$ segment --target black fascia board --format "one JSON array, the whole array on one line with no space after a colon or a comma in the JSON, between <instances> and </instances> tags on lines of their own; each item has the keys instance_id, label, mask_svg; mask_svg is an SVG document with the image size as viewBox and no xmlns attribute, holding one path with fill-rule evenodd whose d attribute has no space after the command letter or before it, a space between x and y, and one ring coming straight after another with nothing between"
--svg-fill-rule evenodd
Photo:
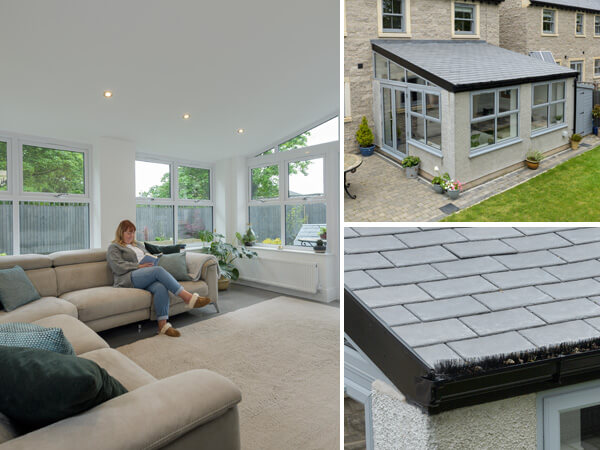
<instances>
[{"instance_id":1,"label":"black fascia board","mask_svg":"<svg viewBox=\"0 0 600 450\"><path fill-rule=\"evenodd\" d=\"M570 5L563 5L552 3L550 3L538 0L530 0L531 6L545 7L557 9L586 12L591 13L598 14L600 13L600 9L591 9L582 7L578 7Z\"/></svg>"},{"instance_id":2,"label":"black fascia board","mask_svg":"<svg viewBox=\"0 0 600 450\"><path fill-rule=\"evenodd\" d=\"M382 48L374 43L372 43L372 50L411 71L425 79L439 86L448 91L455 93L495 88L531 83L563 79L577 76L577 71L570 74L555 74L511 79L507 80L495 80L487 82L473 83L456 85L432 73L427 71L396 54Z\"/></svg>"},{"instance_id":3,"label":"black fascia board","mask_svg":"<svg viewBox=\"0 0 600 450\"><path fill-rule=\"evenodd\" d=\"M508 366L489 371L482 375L448 379L436 374L414 351L349 290L345 288L344 299L344 331L378 367L404 396L409 403L414 404L430 415L455 409L579 383L600 378L600 350L572 354L550 359Z\"/></svg>"}]
</instances>

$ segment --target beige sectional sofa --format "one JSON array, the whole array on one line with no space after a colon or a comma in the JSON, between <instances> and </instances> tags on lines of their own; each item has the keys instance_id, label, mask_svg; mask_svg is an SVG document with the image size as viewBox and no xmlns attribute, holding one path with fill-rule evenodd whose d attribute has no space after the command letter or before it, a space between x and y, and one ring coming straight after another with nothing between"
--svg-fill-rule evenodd
<instances>
[{"instance_id":1,"label":"beige sectional sofa","mask_svg":"<svg viewBox=\"0 0 600 450\"><path fill-rule=\"evenodd\" d=\"M28 255L0 258L0 269L20 265L43 297L11 312L0 311L0 322L32 322L43 326L61 328L78 356L95 361L128 389L128 393L110 400L83 413L26 434L21 434L6 417L0 414L0 450L40 448L61 450L75 448L127 449L183 448L206 449L240 449L240 442L237 404L242 399L239 389L224 377L207 370L193 370L158 380L118 351L110 348L107 343L93 332L152 317L150 293L136 289L112 288L112 276L108 270L104 252L98 249L41 255ZM186 283L187 288L210 297L216 307L217 295L217 263L208 257L202 261L201 280ZM186 310L178 302L171 306L171 315ZM190 258L199 258L190 253Z\"/></svg>"}]
</instances>

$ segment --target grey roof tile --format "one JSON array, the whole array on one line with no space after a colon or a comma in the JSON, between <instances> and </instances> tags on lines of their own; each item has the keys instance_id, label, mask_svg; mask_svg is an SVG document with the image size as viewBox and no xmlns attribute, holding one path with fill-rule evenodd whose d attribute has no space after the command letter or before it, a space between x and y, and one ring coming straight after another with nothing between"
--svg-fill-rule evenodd
<instances>
[{"instance_id":1,"label":"grey roof tile","mask_svg":"<svg viewBox=\"0 0 600 450\"><path fill-rule=\"evenodd\" d=\"M406 245L394 237L389 235L383 235L381 236L374 236L354 238L346 240L344 250L346 254L361 253L368 253L376 251L381 251L385 250L406 248Z\"/></svg>"},{"instance_id":2,"label":"grey roof tile","mask_svg":"<svg viewBox=\"0 0 600 450\"><path fill-rule=\"evenodd\" d=\"M586 322L595 328L595 329L600 331L600 317L596 317L594 318L590 318L585 320L585 322Z\"/></svg>"},{"instance_id":3,"label":"grey roof tile","mask_svg":"<svg viewBox=\"0 0 600 450\"><path fill-rule=\"evenodd\" d=\"M459 319L480 336L498 333L506 331L516 330L539 325L545 325L545 322L523 308L514 309L462 317Z\"/></svg>"},{"instance_id":4,"label":"grey roof tile","mask_svg":"<svg viewBox=\"0 0 600 450\"><path fill-rule=\"evenodd\" d=\"M517 227L518 230L524 234L527 235L545 234L551 232L555 232L570 229L569 227Z\"/></svg>"},{"instance_id":5,"label":"grey roof tile","mask_svg":"<svg viewBox=\"0 0 600 450\"><path fill-rule=\"evenodd\" d=\"M476 299L492 310L499 310L547 302L554 300L550 296L533 287L526 287L517 289L507 290L483 294L473 295Z\"/></svg>"},{"instance_id":6,"label":"grey roof tile","mask_svg":"<svg viewBox=\"0 0 600 450\"><path fill-rule=\"evenodd\" d=\"M448 277L456 277L472 275L498 271L506 270L506 267L488 255L484 257L470 258L462 260L442 263L433 264L433 267Z\"/></svg>"},{"instance_id":7,"label":"grey roof tile","mask_svg":"<svg viewBox=\"0 0 600 450\"><path fill-rule=\"evenodd\" d=\"M447 244L443 246L460 258L465 258L481 256L488 256L501 254L516 253L516 250L499 240L488 240L486 241L473 241L461 243Z\"/></svg>"},{"instance_id":8,"label":"grey roof tile","mask_svg":"<svg viewBox=\"0 0 600 450\"><path fill-rule=\"evenodd\" d=\"M547 267L544 269L562 281L567 281L600 276L600 262L596 260L591 260L575 263L565 264L552 267Z\"/></svg>"},{"instance_id":9,"label":"grey roof tile","mask_svg":"<svg viewBox=\"0 0 600 450\"><path fill-rule=\"evenodd\" d=\"M508 289L529 286L539 284L560 281L555 277L541 269L537 268L532 268L530 269L525 269L487 274L481 275L485 278L501 289Z\"/></svg>"},{"instance_id":10,"label":"grey roof tile","mask_svg":"<svg viewBox=\"0 0 600 450\"><path fill-rule=\"evenodd\" d=\"M571 246L570 242L553 233L547 233L538 235L505 239L502 241L521 252L526 252L538 250L545 250L560 247Z\"/></svg>"},{"instance_id":11,"label":"grey roof tile","mask_svg":"<svg viewBox=\"0 0 600 450\"><path fill-rule=\"evenodd\" d=\"M457 319L450 319L446 320L407 325L392 328L409 346L422 346L432 344L445 342L448 340L457 340L475 336L475 333Z\"/></svg>"},{"instance_id":12,"label":"grey roof tile","mask_svg":"<svg viewBox=\"0 0 600 450\"><path fill-rule=\"evenodd\" d=\"M495 355L535 349L534 345L518 333L514 331L504 333L453 342L448 342L447 345L462 357L466 359L471 358L480 358Z\"/></svg>"},{"instance_id":13,"label":"grey roof tile","mask_svg":"<svg viewBox=\"0 0 600 450\"><path fill-rule=\"evenodd\" d=\"M497 288L480 276L471 276L469 277L465 277L439 281L427 282L419 284L421 288L437 299L455 297L459 296L492 291Z\"/></svg>"},{"instance_id":14,"label":"grey roof tile","mask_svg":"<svg viewBox=\"0 0 600 450\"><path fill-rule=\"evenodd\" d=\"M600 242L594 243L577 245L570 247L550 250L555 254L566 261L571 262L581 261L591 259L600 258Z\"/></svg>"},{"instance_id":15,"label":"grey roof tile","mask_svg":"<svg viewBox=\"0 0 600 450\"><path fill-rule=\"evenodd\" d=\"M444 344L435 344L429 346L419 347L415 348L415 352L432 368L434 367L436 363L446 360L458 360L462 358L457 354Z\"/></svg>"},{"instance_id":16,"label":"grey roof tile","mask_svg":"<svg viewBox=\"0 0 600 450\"><path fill-rule=\"evenodd\" d=\"M499 239L503 238L523 236L523 234L514 228L506 227L475 227L471 228L457 228L456 231L467 238L471 241L480 240Z\"/></svg>"},{"instance_id":17,"label":"grey roof tile","mask_svg":"<svg viewBox=\"0 0 600 450\"><path fill-rule=\"evenodd\" d=\"M344 230L344 238L349 238L358 236L358 235L353 229L349 227L345 227Z\"/></svg>"},{"instance_id":18,"label":"grey roof tile","mask_svg":"<svg viewBox=\"0 0 600 450\"><path fill-rule=\"evenodd\" d=\"M393 267L392 263L378 253L370 253L346 255L344 257L344 271L361 270L369 269L388 268Z\"/></svg>"},{"instance_id":19,"label":"grey roof tile","mask_svg":"<svg viewBox=\"0 0 600 450\"><path fill-rule=\"evenodd\" d=\"M375 313L377 315L390 326L401 325L415 322L419 322L419 319L417 318L401 305L394 305L394 306L375 308L373 310Z\"/></svg>"},{"instance_id":20,"label":"grey roof tile","mask_svg":"<svg viewBox=\"0 0 600 450\"><path fill-rule=\"evenodd\" d=\"M438 244L465 241L466 237L462 236L452 229L447 228L431 231L422 231L411 233L400 234L395 236L407 245L407 246L412 248L417 247L429 246Z\"/></svg>"},{"instance_id":21,"label":"grey roof tile","mask_svg":"<svg viewBox=\"0 0 600 450\"><path fill-rule=\"evenodd\" d=\"M444 279L446 277L429 265L419 265L417 266L413 266L398 268L373 270L366 271L370 276L379 282L382 286L392 285L396 285Z\"/></svg>"},{"instance_id":22,"label":"grey roof tile","mask_svg":"<svg viewBox=\"0 0 600 450\"><path fill-rule=\"evenodd\" d=\"M360 290L353 292L370 307L385 306L397 304L402 304L420 301L431 300L431 297L425 292L417 286L413 284L413 285L398 286L390 287Z\"/></svg>"},{"instance_id":23,"label":"grey roof tile","mask_svg":"<svg viewBox=\"0 0 600 450\"><path fill-rule=\"evenodd\" d=\"M554 302L538 305L528 307L529 310L534 313L548 323L561 322L595 316L600 316L600 306L587 299L576 299L574 300L569 300Z\"/></svg>"},{"instance_id":24,"label":"grey roof tile","mask_svg":"<svg viewBox=\"0 0 600 450\"><path fill-rule=\"evenodd\" d=\"M388 235L393 235L391 234L419 231L419 229L415 227L355 227L354 230L362 236Z\"/></svg>"},{"instance_id":25,"label":"grey roof tile","mask_svg":"<svg viewBox=\"0 0 600 450\"><path fill-rule=\"evenodd\" d=\"M433 246L431 247L421 248L391 251L381 252L385 257L398 267L419 264L426 264L454 260L459 259L441 246Z\"/></svg>"},{"instance_id":26,"label":"grey roof tile","mask_svg":"<svg viewBox=\"0 0 600 450\"><path fill-rule=\"evenodd\" d=\"M563 264L565 261L546 250L538 251L514 254L512 255L500 255L493 257L507 267L511 269L518 269L531 268L554 265L557 264Z\"/></svg>"},{"instance_id":27,"label":"grey roof tile","mask_svg":"<svg viewBox=\"0 0 600 450\"><path fill-rule=\"evenodd\" d=\"M406 306L411 312L423 321L440 320L438 319L453 318L470 314L475 314L489 311L486 307L471 297L466 296L451 299L430 301L411 304Z\"/></svg>"},{"instance_id":28,"label":"grey roof tile","mask_svg":"<svg viewBox=\"0 0 600 450\"><path fill-rule=\"evenodd\" d=\"M539 6L543 5L544 6L548 5L553 6L564 6L569 7L573 9L593 11L596 12L600 12L600 5L597 0L534 0L531 3Z\"/></svg>"},{"instance_id":29,"label":"grey roof tile","mask_svg":"<svg viewBox=\"0 0 600 450\"><path fill-rule=\"evenodd\" d=\"M574 244L583 244L592 242L596 242L600 241L600 228L596 227L591 228L578 229L559 232L557 233Z\"/></svg>"},{"instance_id":30,"label":"grey roof tile","mask_svg":"<svg viewBox=\"0 0 600 450\"><path fill-rule=\"evenodd\" d=\"M600 336L600 332L588 324L581 320L577 320L528 329L522 330L519 332L538 347L549 346L586 339L588 339Z\"/></svg>"},{"instance_id":31,"label":"grey roof tile","mask_svg":"<svg viewBox=\"0 0 600 450\"><path fill-rule=\"evenodd\" d=\"M592 296L600 294L600 282L590 279L585 280L581 280L540 286L536 286L536 287L554 298L558 300Z\"/></svg>"},{"instance_id":32,"label":"grey roof tile","mask_svg":"<svg viewBox=\"0 0 600 450\"><path fill-rule=\"evenodd\" d=\"M350 272L345 272L344 278L344 282L346 286L350 289L361 289L375 287L380 286L377 282L363 271L352 271Z\"/></svg>"}]
</instances>

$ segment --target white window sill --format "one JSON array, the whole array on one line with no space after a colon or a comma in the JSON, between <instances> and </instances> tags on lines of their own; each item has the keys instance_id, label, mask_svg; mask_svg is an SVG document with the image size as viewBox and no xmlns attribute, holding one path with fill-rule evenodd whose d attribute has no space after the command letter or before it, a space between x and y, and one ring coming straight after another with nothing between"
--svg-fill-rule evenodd
<instances>
[{"instance_id":1,"label":"white window sill","mask_svg":"<svg viewBox=\"0 0 600 450\"><path fill-rule=\"evenodd\" d=\"M514 138L509 140L505 141L479 149L471 151L469 155L469 158L477 157L478 156L491 152L510 146L523 142L521 138Z\"/></svg>"},{"instance_id":2,"label":"white window sill","mask_svg":"<svg viewBox=\"0 0 600 450\"><path fill-rule=\"evenodd\" d=\"M441 151L442 150L435 149L420 142L410 139L408 139L408 143L413 146L418 148L431 154L442 159L443 155Z\"/></svg>"},{"instance_id":3,"label":"white window sill","mask_svg":"<svg viewBox=\"0 0 600 450\"><path fill-rule=\"evenodd\" d=\"M566 123L562 123L562 124L548 128L546 128L532 132L531 135L532 138L547 134L552 132L566 128L568 128L568 126Z\"/></svg>"},{"instance_id":4,"label":"white window sill","mask_svg":"<svg viewBox=\"0 0 600 450\"><path fill-rule=\"evenodd\" d=\"M332 255L332 253L328 252L322 253L318 253L312 250L313 249L305 246L305 249L299 248L298 249L287 247L283 247L279 248L278 246L253 246L249 249L256 251L256 250L260 251L284 253L297 254L306 254L317 255L321 256Z\"/></svg>"}]
</instances>

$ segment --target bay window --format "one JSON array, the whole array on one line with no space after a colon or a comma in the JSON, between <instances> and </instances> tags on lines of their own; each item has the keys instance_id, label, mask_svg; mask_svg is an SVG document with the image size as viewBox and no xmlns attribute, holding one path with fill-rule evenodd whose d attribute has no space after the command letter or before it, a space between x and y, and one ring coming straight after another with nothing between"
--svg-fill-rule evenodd
<instances>
[{"instance_id":1,"label":"bay window","mask_svg":"<svg viewBox=\"0 0 600 450\"><path fill-rule=\"evenodd\" d=\"M511 87L479 92L471 93L471 125L470 142L471 152L476 154L483 150L485 151L497 145L510 141L519 137L519 87Z\"/></svg>"},{"instance_id":2,"label":"bay window","mask_svg":"<svg viewBox=\"0 0 600 450\"><path fill-rule=\"evenodd\" d=\"M557 81L553 82L541 83L532 85L532 111L531 122L532 136L544 130L562 126L565 122L565 106L566 102L565 93L565 81Z\"/></svg>"}]
</instances>

